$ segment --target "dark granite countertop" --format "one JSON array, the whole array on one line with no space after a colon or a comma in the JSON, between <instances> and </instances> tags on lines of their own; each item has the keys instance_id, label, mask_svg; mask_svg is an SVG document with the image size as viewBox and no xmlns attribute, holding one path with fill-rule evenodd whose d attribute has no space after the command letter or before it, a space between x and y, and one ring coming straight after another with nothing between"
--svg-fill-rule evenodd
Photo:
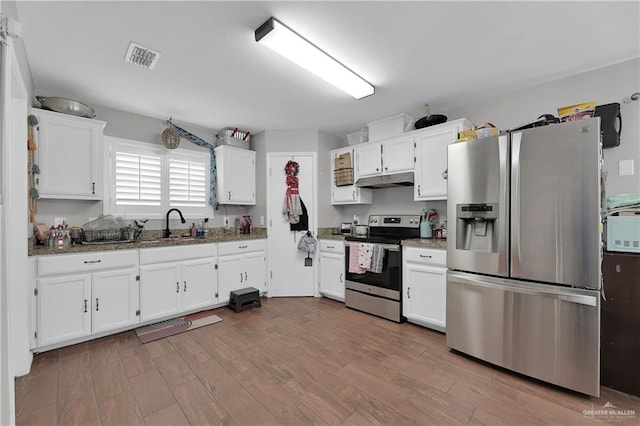
<instances>
[{"instance_id":1,"label":"dark granite countertop","mask_svg":"<svg viewBox=\"0 0 640 426\"><path fill-rule=\"evenodd\" d=\"M317 237L318 239L329 240L344 240L344 235L340 234L333 234L333 228L318 228L318 233Z\"/></svg>"},{"instance_id":2,"label":"dark granite countertop","mask_svg":"<svg viewBox=\"0 0 640 426\"><path fill-rule=\"evenodd\" d=\"M202 238L186 238L179 240L164 240L162 237L162 230L152 230L144 231L142 240L128 243L96 244L75 245L63 250L59 250L55 248L49 248L43 245L37 245L29 249L28 254L30 256L61 254L80 253L100 251L121 250L146 248L167 247L185 245L213 243L248 240L267 238L267 232L266 228L253 228L252 234L236 234L234 229L215 228L211 228L208 235Z\"/></svg>"}]
</instances>

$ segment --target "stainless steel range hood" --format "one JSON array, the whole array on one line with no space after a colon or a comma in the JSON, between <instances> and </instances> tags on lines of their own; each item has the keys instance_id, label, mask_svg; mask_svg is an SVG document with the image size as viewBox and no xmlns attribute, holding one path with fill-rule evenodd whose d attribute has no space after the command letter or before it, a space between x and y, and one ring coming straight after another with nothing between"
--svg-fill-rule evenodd
<instances>
[{"instance_id":1,"label":"stainless steel range hood","mask_svg":"<svg viewBox=\"0 0 640 426\"><path fill-rule=\"evenodd\" d=\"M414 172L405 172L396 174L367 177L360 178L356 181L355 186L363 188L382 188L398 186L413 186L414 182Z\"/></svg>"}]
</instances>

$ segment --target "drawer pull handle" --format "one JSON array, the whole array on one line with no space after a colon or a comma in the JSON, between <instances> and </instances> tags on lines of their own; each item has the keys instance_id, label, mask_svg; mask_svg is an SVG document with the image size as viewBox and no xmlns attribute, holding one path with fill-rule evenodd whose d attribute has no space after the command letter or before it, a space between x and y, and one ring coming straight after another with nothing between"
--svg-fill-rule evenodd
<instances>
[{"instance_id":1,"label":"drawer pull handle","mask_svg":"<svg viewBox=\"0 0 640 426\"><path fill-rule=\"evenodd\" d=\"M407 298L410 299L410 287L408 287L407 290Z\"/></svg>"},{"instance_id":2,"label":"drawer pull handle","mask_svg":"<svg viewBox=\"0 0 640 426\"><path fill-rule=\"evenodd\" d=\"M247 272L243 273L245 274L245 282L248 281Z\"/></svg>"},{"instance_id":3,"label":"drawer pull handle","mask_svg":"<svg viewBox=\"0 0 640 426\"><path fill-rule=\"evenodd\" d=\"M340 273L340 275L339 280L341 284L343 281L343 273Z\"/></svg>"},{"instance_id":4,"label":"drawer pull handle","mask_svg":"<svg viewBox=\"0 0 640 426\"><path fill-rule=\"evenodd\" d=\"M185 279L184 284L183 291L186 292L187 287L187 283Z\"/></svg>"},{"instance_id":5,"label":"drawer pull handle","mask_svg":"<svg viewBox=\"0 0 640 426\"><path fill-rule=\"evenodd\" d=\"M87 299L84 299L84 311L85 313L89 312L87 310Z\"/></svg>"},{"instance_id":6,"label":"drawer pull handle","mask_svg":"<svg viewBox=\"0 0 640 426\"><path fill-rule=\"evenodd\" d=\"M332 246L327 246L328 249L333 249L336 247Z\"/></svg>"},{"instance_id":7,"label":"drawer pull handle","mask_svg":"<svg viewBox=\"0 0 640 426\"><path fill-rule=\"evenodd\" d=\"M179 282L176 282L176 287L177 285L176 292L179 293Z\"/></svg>"},{"instance_id":8,"label":"drawer pull handle","mask_svg":"<svg viewBox=\"0 0 640 426\"><path fill-rule=\"evenodd\" d=\"M242 284L243 280L243 276L241 271L240 276L240 281Z\"/></svg>"},{"instance_id":9,"label":"drawer pull handle","mask_svg":"<svg viewBox=\"0 0 640 426\"><path fill-rule=\"evenodd\" d=\"M99 298L96 298L96 311L99 311Z\"/></svg>"},{"instance_id":10,"label":"drawer pull handle","mask_svg":"<svg viewBox=\"0 0 640 426\"><path fill-rule=\"evenodd\" d=\"M100 263L101 261L99 258L98 260L86 261L83 262L86 264Z\"/></svg>"},{"instance_id":11,"label":"drawer pull handle","mask_svg":"<svg viewBox=\"0 0 640 426\"><path fill-rule=\"evenodd\" d=\"M430 255L424 255L420 254L420 257L423 258L429 258L429 259L433 257Z\"/></svg>"},{"instance_id":12,"label":"drawer pull handle","mask_svg":"<svg viewBox=\"0 0 640 426\"><path fill-rule=\"evenodd\" d=\"M92 182L92 195L95 195L95 182Z\"/></svg>"},{"instance_id":13,"label":"drawer pull handle","mask_svg":"<svg viewBox=\"0 0 640 426\"><path fill-rule=\"evenodd\" d=\"M249 246L245 245L243 246L239 246L239 249L245 249Z\"/></svg>"}]
</instances>

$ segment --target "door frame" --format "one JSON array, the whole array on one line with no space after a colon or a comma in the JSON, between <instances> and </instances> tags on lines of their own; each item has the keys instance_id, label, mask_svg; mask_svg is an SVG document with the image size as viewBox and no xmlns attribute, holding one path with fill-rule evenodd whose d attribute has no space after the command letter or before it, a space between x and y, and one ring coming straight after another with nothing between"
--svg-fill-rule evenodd
<instances>
[{"instance_id":1,"label":"door frame","mask_svg":"<svg viewBox=\"0 0 640 426\"><path fill-rule=\"evenodd\" d=\"M1 166L0 187L0 362L0 424L15 424L15 396L14 379L16 375L28 374L30 368L32 357L29 347L29 316L27 240L28 233L27 176L27 160L26 145L27 135L28 93L21 74L19 64L11 38L7 37L6 41L0 40L0 162Z\"/></svg>"},{"instance_id":2,"label":"door frame","mask_svg":"<svg viewBox=\"0 0 640 426\"><path fill-rule=\"evenodd\" d=\"M313 207L309 212L308 208L308 214L313 217L313 224L310 230L317 240L318 218L318 176L317 153L312 151L302 151L300 152L267 152L266 171L267 182L269 182L271 175L271 168L272 158L277 157L286 157L307 156L311 157L314 170L312 184L313 198L312 196ZM268 232L267 245L267 297L272 297L269 291L272 284L272 257L277 251L273 245L273 241ZM271 228L272 215L270 203L271 191L270 185L267 184L266 199L266 205L267 231ZM317 266L318 256L316 251L313 275L313 297L319 297L318 284L319 269Z\"/></svg>"}]
</instances>

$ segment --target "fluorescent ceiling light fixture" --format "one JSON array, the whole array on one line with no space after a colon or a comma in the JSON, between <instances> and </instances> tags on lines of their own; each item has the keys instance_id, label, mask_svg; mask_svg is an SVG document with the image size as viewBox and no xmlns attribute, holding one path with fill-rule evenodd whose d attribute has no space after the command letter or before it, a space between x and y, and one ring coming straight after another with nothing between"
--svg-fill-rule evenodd
<instances>
[{"instance_id":1,"label":"fluorescent ceiling light fixture","mask_svg":"<svg viewBox=\"0 0 640 426\"><path fill-rule=\"evenodd\" d=\"M354 97L358 99L374 94L375 90L374 86L369 83L352 71L304 38L274 18L270 18L255 31L255 40L265 45L295 63Z\"/></svg>"}]
</instances>

